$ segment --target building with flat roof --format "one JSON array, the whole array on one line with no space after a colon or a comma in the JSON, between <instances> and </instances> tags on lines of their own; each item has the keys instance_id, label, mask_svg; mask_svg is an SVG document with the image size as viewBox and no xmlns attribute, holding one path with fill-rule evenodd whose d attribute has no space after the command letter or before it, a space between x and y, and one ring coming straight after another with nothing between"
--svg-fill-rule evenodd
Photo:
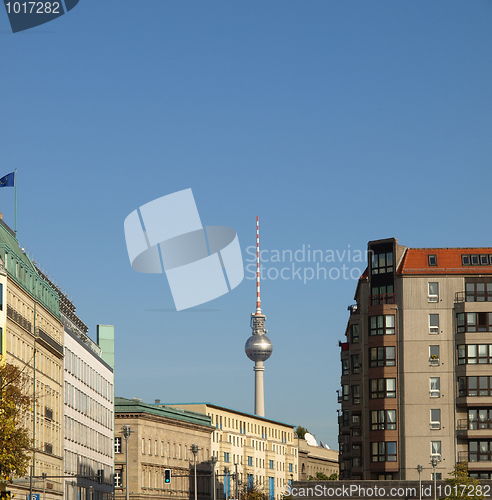
<instances>
[{"instance_id":1,"label":"building with flat roof","mask_svg":"<svg viewBox=\"0 0 492 500\"><path fill-rule=\"evenodd\" d=\"M437 479L447 478L456 462L467 460L471 476L490 479L492 472L492 379L490 366L492 362L492 248L435 248L413 249L399 245L395 238L368 242L369 266L358 282L345 334L347 339L340 344L342 372L338 398L341 405L339 417L340 479L418 479L417 465L423 465L422 479L430 479L435 471Z\"/></svg>"},{"instance_id":2,"label":"building with flat roof","mask_svg":"<svg viewBox=\"0 0 492 500\"><path fill-rule=\"evenodd\" d=\"M210 500L212 496L212 475L210 437L213 430L208 416L190 411L166 407L158 404L145 404L139 398L129 399L115 397L115 498L124 500L127 486L130 500L156 499L189 500L194 494L194 456L190 449L193 444L198 445L196 460L197 472L197 496L199 500ZM130 426L131 433L128 440L128 450L126 446L126 440L122 431L125 425ZM165 469L171 469L171 482L165 483ZM128 451L128 486L126 481L126 455Z\"/></svg>"},{"instance_id":3,"label":"building with flat roof","mask_svg":"<svg viewBox=\"0 0 492 500\"><path fill-rule=\"evenodd\" d=\"M228 469L230 473L237 473L237 480L246 485L256 485L268 492L271 500L281 500L285 484L298 479L298 451L294 436L294 426L289 424L235 410L209 403L185 403L183 404L170 404L166 406L185 409L204 414L211 418L211 423L214 428L212 435L211 450L217 461L217 472L223 476L222 491L218 492L217 498L236 498L235 493L236 484L224 470Z\"/></svg>"},{"instance_id":4,"label":"building with flat roof","mask_svg":"<svg viewBox=\"0 0 492 500\"><path fill-rule=\"evenodd\" d=\"M4 223L0 213L0 351L4 360L21 368L29 381L28 393L36 398L31 414L26 415L26 425L29 429L34 443L32 458L33 491L38 494L42 492L45 485L45 500L61 500L63 493L62 475L63 469L63 328L61 321L58 294L44 278L40 276L27 254L20 248L14 232ZM8 486L9 492L25 499L30 487L29 479L15 478L14 484ZM49 477L45 482L41 478L43 473Z\"/></svg>"},{"instance_id":5,"label":"building with flat roof","mask_svg":"<svg viewBox=\"0 0 492 500\"><path fill-rule=\"evenodd\" d=\"M298 448L298 461L299 473L298 475L299 481L305 481L311 479L311 478L316 479L316 474L319 473L323 474L329 478L332 474L339 474L339 466L338 461L339 455L337 450L333 450L322 446L315 446L308 444L306 440L297 438L296 440Z\"/></svg>"}]
</instances>

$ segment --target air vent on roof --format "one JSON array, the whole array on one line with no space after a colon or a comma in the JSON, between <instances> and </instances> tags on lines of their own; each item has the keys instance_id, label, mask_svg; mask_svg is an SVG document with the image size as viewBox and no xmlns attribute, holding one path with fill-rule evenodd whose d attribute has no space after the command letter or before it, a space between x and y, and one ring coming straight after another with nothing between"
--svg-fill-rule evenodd
<instances>
[{"instance_id":1,"label":"air vent on roof","mask_svg":"<svg viewBox=\"0 0 492 500\"><path fill-rule=\"evenodd\" d=\"M144 401L142 399L137 397L133 397L132 400L137 402L141 402L140 403Z\"/></svg>"}]
</instances>

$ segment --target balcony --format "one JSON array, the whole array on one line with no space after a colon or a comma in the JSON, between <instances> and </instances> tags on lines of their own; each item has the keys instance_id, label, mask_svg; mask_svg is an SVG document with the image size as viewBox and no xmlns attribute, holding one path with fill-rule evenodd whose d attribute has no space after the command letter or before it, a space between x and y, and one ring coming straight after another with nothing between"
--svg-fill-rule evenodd
<instances>
[{"instance_id":1,"label":"balcony","mask_svg":"<svg viewBox=\"0 0 492 500\"><path fill-rule=\"evenodd\" d=\"M375 306L373 305L395 304L395 293L384 293L386 294L382 294L370 295L369 297L370 305Z\"/></svg>"},{"instance_id":2,"label":"balcony","mask_svg":"<svg viewBox=\"0 0 492 500\"><path fill-rule=\"evenodd\" d=\"M488 438L492 437L492 420L478 420L458 419L456 427L456 433L457 437L462 438Z\"/></svg>"},{"instance_id":3,"label":"balcony","mask_svg":"<svg viewBox=\"0 0 492 500\"><path fill-rule=\"evenodd\" d=\"M483 292L471 291L468 292L464 291L456 292L454 301L457 305L459 303L470 302L492 302L492 295L489 290L488 293L484 290Z\"/></svg>"}]
</instances>

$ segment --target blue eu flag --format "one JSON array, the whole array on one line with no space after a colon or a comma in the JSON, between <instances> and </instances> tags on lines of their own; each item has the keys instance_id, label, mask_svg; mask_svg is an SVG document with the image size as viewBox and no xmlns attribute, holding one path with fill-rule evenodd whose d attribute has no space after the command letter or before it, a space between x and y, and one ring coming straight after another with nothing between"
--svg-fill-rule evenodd
<instances>
[{"instance_id":1,"label":"blue eu flag","mask_svg":"<svg viewBox=\"0 0 492 500\"><path fill-rule=\"evenodd\" d=\"M14 186L15 184L15 173L13 172L10 173L0 178L0 187Z\"/></svg>"}]
</instances>

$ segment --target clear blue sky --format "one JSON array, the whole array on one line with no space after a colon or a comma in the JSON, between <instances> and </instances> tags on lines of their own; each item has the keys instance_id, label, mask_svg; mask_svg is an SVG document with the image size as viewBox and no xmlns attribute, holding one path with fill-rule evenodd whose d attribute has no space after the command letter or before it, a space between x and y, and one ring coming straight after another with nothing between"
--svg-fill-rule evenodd
<instances>
[{"instance_id":1,"label":"clear blue sky","mask_svg":"<svg viewBox=\"0 0 492 500\"><path fill-rule=\"evenodd\" d=\"M0 10L0 174L18 169L18 224L20 244L68 291L94 338L96 323L116 325L116 395L169 402L204 401L253 412L253 364L244 354L244 343L250 334L249 317L255 306L255 283L247 278L235 291L193 310L175 312L166 277L132 272L126 250L122 222L132 210L153 199L186 188L192 188L203 223L236 228L245 259L251 259L245 248L255 244L255 217L261 216L262 249L272 250L314 249L339 251L339 262L322 263L334 278L344 264L350 270L365 266L348 258L348 251L364 250L368 240L394 236L407 247L490 246L490 191L492 116L492 3L488 1L260 1L80 0L79 5L56 21L12 35L3 6ZM262 303L275 353L265 364L266 416L306 427L318 438L337 448L336 391L340 384L339 342L343 337L357 281L341 279L265 279L262 284ZM14 189L0 189L0 208L8 225L14 225ZM263 262L270 275L292 263ZM314 263L294 263L305 270Z\"/></svg>"}]
</instances>

